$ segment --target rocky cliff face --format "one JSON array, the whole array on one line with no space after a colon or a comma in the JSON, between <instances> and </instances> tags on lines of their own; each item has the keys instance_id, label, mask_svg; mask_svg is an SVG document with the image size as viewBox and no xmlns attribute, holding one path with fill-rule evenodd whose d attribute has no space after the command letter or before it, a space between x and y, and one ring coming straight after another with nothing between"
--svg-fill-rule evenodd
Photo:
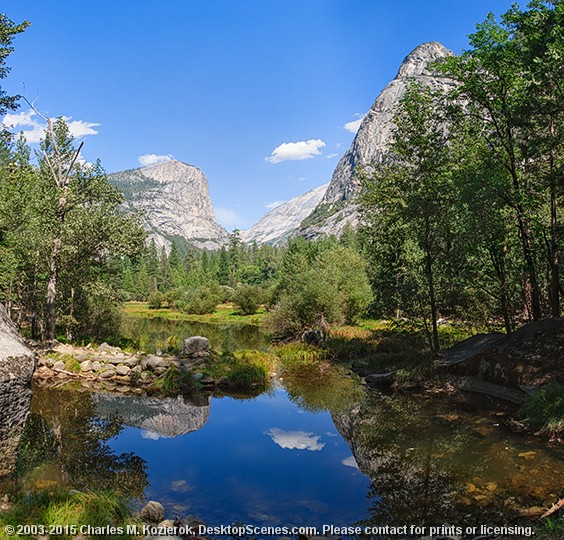
<instances>
[{"instance_id":1,"label":"rocky cliff face","mask_svg":"<svg viewBox=\"0 0 564 540\"><path fill-rule=\"evenodd\" d=\"M393 125L392 120L394 109L398 104L409 81L413 80L437 90L443 90L451 86L452 82L433 73L428 67L432 62L453 54L451 51L438 42L429 42L418 46L404 59L396 76L382 91L364 118L350 148L341 159L337 165L326 193L315 210L300 227L300 234L310 238L322 234L340 234L346 223L357 224L359 216L358 209L355 199L359 191L358 168L369 174L372 163L381 162L385 157L392 139Z\"/></svg>"},{"instance_id":2,"label":"rocky cliff face","mask_svg":"<svg viewBox=\"0 0 564 540\"><path fill-rule=\"evenodd\" d=\"M141 211L145 227L158 246L169 246L173 238L182 238L199 248L216 249L228 241L228 233L216 222L209 194L207 179L204 173L196 167L174 160L170 160L145 167L118 172L109 175L110 182L120 188L126 196L126 207L132 211Z\"/></svg>"},{"instance_id":3,"label":"rocky cliff face","mask_svg":"<svg viewBox=\"0 0 564 540\"><path fill-rule=\"evenodd\" d=\"M280 245L286 242L297 230L300 225L315 209L325 193L329 184L327 183L287 202L275 208L262 217L257 223L247 230L241 231L240 236L243 241L250 244L256 241L259 244L268 243L274 245Z\"/></svg>"},{"instance_id":4,"label":"rocky cliff face","mask_svg":"<svg viewBox=\"0 0 564 540\"><path fill-rule=\"evenodd\" d=\"M24 344L2 305L0 305L0 478L10 475L15 465L17 456L17 450L26 419L28 415L31 399L31 381L35 366L35 356Z\"/></svg>"}]
</instances>

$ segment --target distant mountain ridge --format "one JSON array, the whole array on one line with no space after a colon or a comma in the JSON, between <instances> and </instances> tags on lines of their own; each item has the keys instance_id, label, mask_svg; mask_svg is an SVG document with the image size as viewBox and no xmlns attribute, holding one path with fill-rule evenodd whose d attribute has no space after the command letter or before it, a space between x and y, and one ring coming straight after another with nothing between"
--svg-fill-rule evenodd
<instances>
[{"instance_id":1,"label":"distant mountain ridge","mask_svg":"<svg viewBox=\"0 0 564 540\"><path fill-rule=\"evenodd\" d=\"M393 136L393 113L405 91L409 81L413 80L435 90L444 90L452 86L452 81L438 75L429 68L430 63L454 54L439 42L427 42L416 47L403 61L396 76L381 92L368 112L363 119L351 146L337 164L326 193L312 214L305 219L300 226L299 233L309 239L322 234L339 234L347 223L356 224L359 218L359 210L355 200L361 188L357 170L361 169L370 175L372 164L382 161L386 155Z\"/></svg>"},{"instance_id":2,"label":"distant mountain ridge","mask_svg":"<svg viewBox=\"0 0 564 540\"><path fill-rule=\"evenodd\" d=\"M247 230L240 231L240 235L242 240L247 243L251 243L256 242L260 244L268 243L274 245L280 245L286 242L292 235L296 233L299 226L316 207L322 198L329 184L327 183L297 197L293 198L289 201L278 206L263 216L257 223Z\"/></svg>"},{"instance_id":3,"label":"distant mountain ridge","mask_svg":"<svg viewBox=\"0 0 564 540\"><path fill-rule=\"evenodd\" d=\"M110 182L123 191L126 198L126 209L140 212L144 226L159 247L164 246L168 248L173 240L181 238L199 248L217 249L228 242L228 232L217 223L211 202L207 179L204 173L196 167L174 160L170 160L144 167L117 172L109 175Z\"/></svg>"}]
</instances>

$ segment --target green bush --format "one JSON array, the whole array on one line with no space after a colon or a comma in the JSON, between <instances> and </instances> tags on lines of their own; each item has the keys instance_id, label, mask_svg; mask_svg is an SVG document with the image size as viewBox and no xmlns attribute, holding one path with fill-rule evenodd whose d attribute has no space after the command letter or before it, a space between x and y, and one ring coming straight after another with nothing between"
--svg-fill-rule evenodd
<instances>
[{"instance_id":1,"label":"green bush","mask_svg":"<svg viewBox=\"0 0 564 540\"><path fill-rule=\"evenodd\" d=\"M234 291L232 296L232 300L239 309L243 315L251 315L257 312L260 306L264 301L264 294L262 289L255 285L239 284Z\"/></svg>"},{"instance_id":2,"label":"green bush","mask_svg":"<svg viewBox=\"0 0 564 540\"><path fill-rule=\"evenodd\" d=\"M179 306L182 311L191 314L206 314L214 312L221 300L221 296L219 286L210 286L206 287L202 286L194 289L185 295L183 299L179 302Z\"/></svg>"},{"instance_id":3,"label":"green bush","mask_svg":"<svg viewBox=\"0 0 564 540\"><path fill-rule=\"evenodd\" d=\"M165 299L165 297L161 292L157 291L154 291L149 294L148 301L148 307L151 309L161 309L164 303Z\"/></svg>"},{"instance_id":4,"label":"green bush","mask_svg":"<svg viewBox=\"0 0 564 540\"><path fill-rule=\"evenodd\" d=\"M298 242L286 252L286 272L278 292L278 301L271 311L266 324L275 337L296 337L303 330L320 326L325 322L330 324L355 323L366 311L372 299L372 291L367 277L365 260L355 251L342 246L332 245L327 242L318 246L314 243L302 244Z\"/></svg>"}]
</instances>

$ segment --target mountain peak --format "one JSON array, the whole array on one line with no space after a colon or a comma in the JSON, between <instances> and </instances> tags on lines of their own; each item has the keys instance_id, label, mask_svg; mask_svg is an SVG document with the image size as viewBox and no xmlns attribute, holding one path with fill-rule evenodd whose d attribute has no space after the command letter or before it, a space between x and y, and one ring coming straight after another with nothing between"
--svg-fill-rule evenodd
<instances>
[{"instance_id":1,"label":"mountain peak","mask_svg":"<svg viewBox=\"0 0 564 540\"><path fill-rule=\"evenodd\" d=\"M396 78L402 78L420 76L433 76L432 72L429 68L429 64L435 61L448 56L452 56L453 52L437 41L423 43L417 46L412 52L407 55L401 64Z\"/></svg>"},{"instance_id":2,"label":"mountain peak","mask_svg":"<svg viewBox=\"0 0 564 540\"><path fill-rule=\"evenodd\" d=\"M124 192L126 199L125 205L129 210L141 212L144 225L158 246L169 246L173 238L181 238L200 248L215 249L226 243L229 234L216 222L210 198L206 175L198 168L176 160L171 159L136 169L114 173L109 176L110 181Z\"/></svg>"}]
</instances>

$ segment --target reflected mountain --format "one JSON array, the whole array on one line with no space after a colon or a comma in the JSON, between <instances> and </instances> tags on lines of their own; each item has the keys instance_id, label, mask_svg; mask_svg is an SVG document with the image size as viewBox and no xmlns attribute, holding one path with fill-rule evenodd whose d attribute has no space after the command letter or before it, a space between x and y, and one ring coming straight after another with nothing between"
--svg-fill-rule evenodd
<instances>
[{"instance_id":1,"label":"reflected mountain","mask_svg":"<svg viewBox=\"0 0 564 540\"><path fill-rule=\"evenodd\" d=\"M153 397L138 395L94 394L92 397L97 415L104 418L118 418L123 425L144 429L144 438L154 439L163 438L170 438L190 433L199 429L208 421L210 409L210 397L206 395L200 395L191 402L180 396L175 398Z\"/></svg>"}]
</instances>

